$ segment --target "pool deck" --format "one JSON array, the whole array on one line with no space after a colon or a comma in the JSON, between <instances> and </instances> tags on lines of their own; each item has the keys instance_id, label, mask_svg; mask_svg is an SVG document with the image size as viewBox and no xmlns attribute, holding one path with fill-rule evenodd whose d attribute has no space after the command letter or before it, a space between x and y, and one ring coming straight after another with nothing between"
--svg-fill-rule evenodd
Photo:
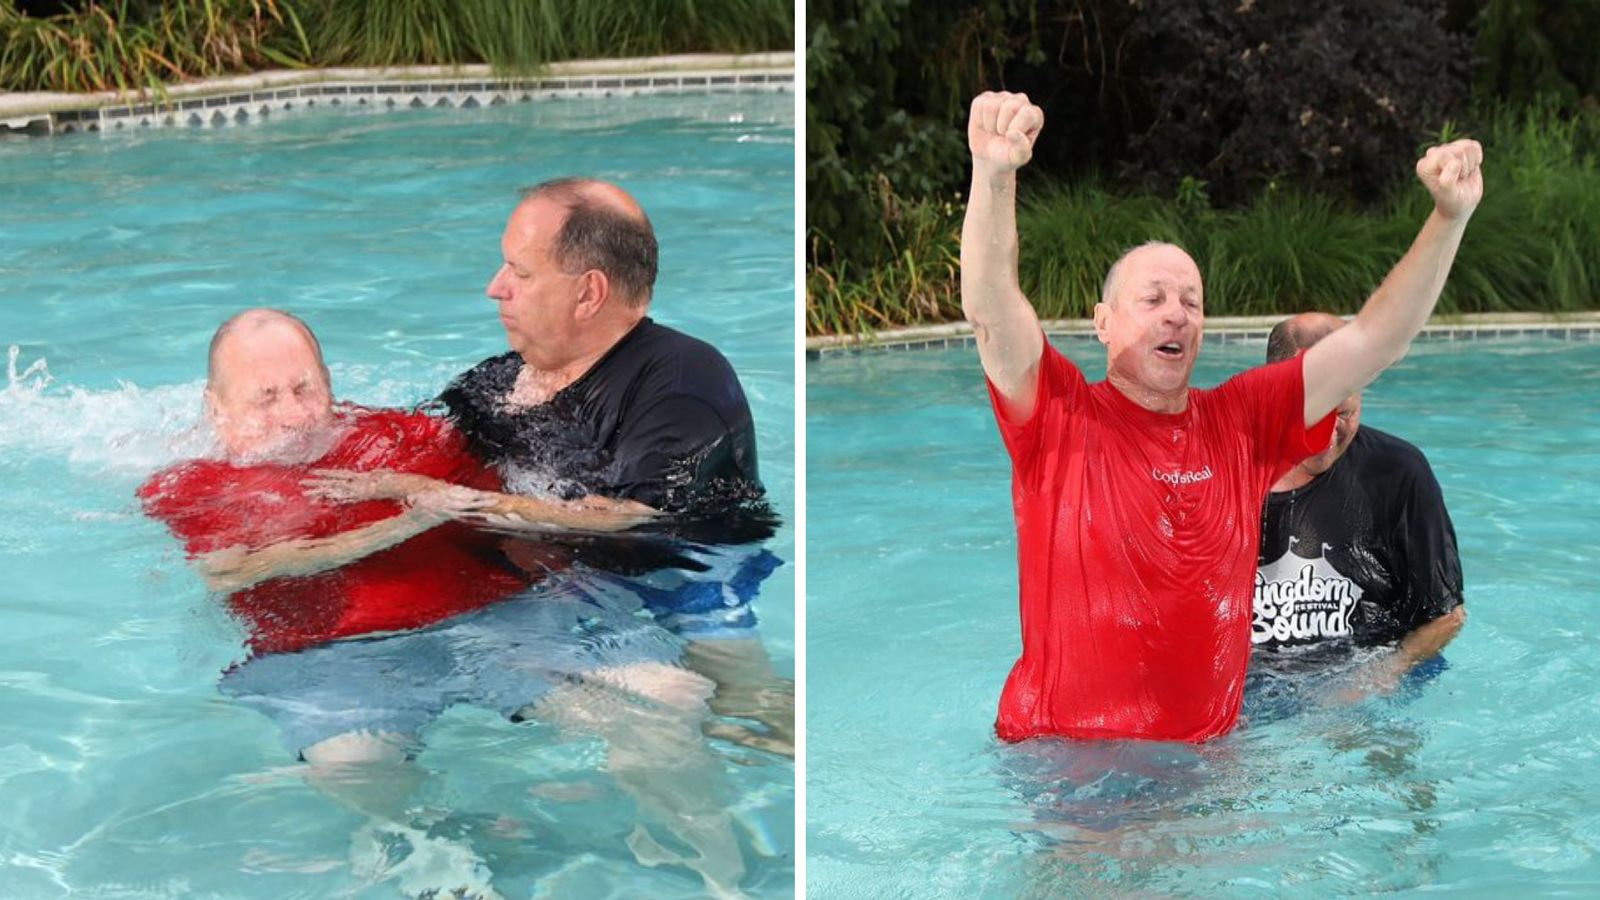
<instances>
[{"instance_id":1,"label":"pool deck","mask_svg":"<svg viewBox=\"0 0 1600 900\"><path fill-rule=\"evenodd\" d=\"M536 74L496 75L488 65L275 70L166 86L160 95L147 90L97 93L0 92L0 134L47 135L137 127L215 126L267 116L274 110L321 105L366 105L396 107L447 106L469 107L556 98L726 91L794 92L794 55L791 51L739 55L689 55L551 63Z\"/></svg>"},{"instance_id":2,"label":"pool deck","mask_svg":"<svg viewBox=\"0 0 1600 900\"><path fill-rule=\"evenodd\" d=\"M1600 311L1556 314L1511 313L1435 315L1418 338L1429 341L1463 341L1537 336L1576 340L1600 341ZM807 359L880 352L974 346L975 340L971 326L962 322L876 332L865 335L809 336L806 341ZM1263 342L1270 328L1286 316L1257 317L1208 317L1205 324L1206 340L1220 344ZM1094 332L1092 320L1048 320L1041 323L1049 337L1090 337Z\"/></svg>"}]
</instances>

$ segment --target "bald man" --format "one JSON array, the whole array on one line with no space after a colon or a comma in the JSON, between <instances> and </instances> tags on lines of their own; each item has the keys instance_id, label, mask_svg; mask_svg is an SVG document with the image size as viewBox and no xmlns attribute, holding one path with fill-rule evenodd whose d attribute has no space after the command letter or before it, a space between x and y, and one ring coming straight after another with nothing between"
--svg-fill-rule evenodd
<instances>
[{"instance_id":1,"label":"bald man","mask_svg":"<svg viewBox=\"0 0 1600 900\"><path fill-rule=\"evenodd\" d=\"M1329 446L1333 408L1403 356L1436 302L1471 214L1482 196L1481 147L1466 140L1430 149L1415 167L1435 206L1412 246L1352 322L1298 357L1245 372L1208 391L1189 387L1203 335L1205 295L1198 265L1181 248L1156 242L1129 251L1111 268L1094 315L1095 334L1106 349L1106 381L1095 383L1045 340L1038 316L1017 282L1016 172L1030 160L1044 114L1022 94L986 93L973 100L967 129L974 169L961 242L962 311L971 323L1000 431L1013 465L1013 500L1019 544L1022 650L1002 692L996 730L1007 741L1049 734L1073 737L1202 741L1228 732L1238 719L1250 649L1250 616L1261 505L1271 485L1300 460Z\"/></svg>"},{"instance_id":2,"label":"bald man","mask_svg":"<svg viewBox=\"0 0 1600 900\"><path fill-rule=\"evenodd\" d=\"M1352 648L1374 648L1375 654L1356 674L1349 699L1369 691L1390 691L1413 668L1437 655L1465 623L1461 569L1454 530L1437 481L1424 454L1410 443L1361 423L1362 394L1358 391L1339 403L1333 441L1326 450L1299 463L1273 484L1264 508L1251 637L1255 648L1254 665L1264 669L1300 669L1325 666L1349 658ZM1281 321L1269 334L1267 362L1290 359L1344 327L1342 318L1322 313L1306 313Z\"/></svg>"},{"instance_id":3,"label":"bald man","mask_svg":"<svg viewBox=\"0 0 1600 900\"><path fill-rule=\"evenodd\" d=\"M469 453L464 438L447 420L423 413L335 404L320 345L306 324L282 311L254 308L225 321L212 339L204 408L220 445L218 457L182 462L153 475L138 491L145 508L182 539L193 561L249 630L250 658L227 671L221 689L276 721L285 744L311 764L308 775L319 788L408 835L415 849L438 842L409 826L408 797L420 772L407 762L432 718L458 702L495 708L515 720L539 717L605 737L608 769L696 855L684 858L657 845L642 825L629 842L642 860L682 863L700 873L712 894L732 895L745 868L722 793L721 764L702 738L711 683L679 666L678 649L658 627L627 612L598 607L569 569L570 556L547 541L512 541L450 520L518 520L548 531L599 533L632 527L652 517L626 507L503 496L499 477ZM479 883L461 896L493 896L481 866L468 854L470 864L445 876ZM402 497L350 498L347 485L375 470L373 483ZM446 880L411 891L454 896L460 884ZM314 466L336 474L313 478Z\"/></svg>"}]
</instances>

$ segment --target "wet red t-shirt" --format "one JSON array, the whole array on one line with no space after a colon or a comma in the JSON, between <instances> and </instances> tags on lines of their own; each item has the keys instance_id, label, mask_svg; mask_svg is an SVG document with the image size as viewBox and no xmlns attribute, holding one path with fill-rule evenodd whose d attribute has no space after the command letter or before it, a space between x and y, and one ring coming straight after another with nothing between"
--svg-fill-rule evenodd
<instances>
[{"instance_id":1,"label":"wet red t-shirt","mask_svg":"<svg viewBox=\"0 0 1600 900\"><path fill-rule=\"evenodd\" d=\"M137 491L147 513L166 522L191 556L239 545L254 549L292 538L324 538L400 514L401 506L392 500L333 505L308 497L300 484L311 469L391 470L422 475L487 490L500 490L499 478L468 454L463 438L444 420L419 413L342 407L338 419L347 432L333 449L311 465L235 465L217 460L197 460L176 465L155 474ZM503 560L496 539L460 525L445 524L342 567L309 576L272 579L230 595L228 603L250 630L250 646L255 653L287 652L342 637L422 627L499 600L527 585L529 578Z\"/></svg>"},{"instance_id":2,"label":"wet red t-shirt","mask_svg":"<svg viewBox=\"0 0 1600 900\"><path fill-rule=\"evenodd\" d=\"M1090 739L1205 740L1228 732L1237 720L1250 648L1251 605L1262 504L1272 482L1297 462L1329 446L1333 414L1309 431L1303 425L1302 358L1245 371L1214 389L1191 389L1186 412L1170 415L1146 411L1105 381L1089 385L1079 369L1047 343L1040 365L1038 404L1028 421L1009 421L992 383L989 388L1005 445L1013 461L1013 501L1018 530L1022 651L1002 690L996 733L1009 742L1047 734Z\"/></svg>"}]
</instances>

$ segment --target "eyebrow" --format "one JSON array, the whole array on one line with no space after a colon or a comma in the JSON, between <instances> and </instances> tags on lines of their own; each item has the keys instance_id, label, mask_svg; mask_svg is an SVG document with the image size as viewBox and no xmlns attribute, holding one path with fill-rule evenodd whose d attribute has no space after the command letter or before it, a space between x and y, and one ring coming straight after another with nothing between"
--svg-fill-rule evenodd
<instances>
[{"instance_id":1,"label":"eyebrow","mask_svg":"<svg viewBox=\"0 0 1600 900\"><path fill-rule=\"evenodd\" d=\"M1178 289L1185 293L1199 293L1199 287L1192 285L1179 285L1163 279L1155 279L1145 283L1144 288L1154 287L1159 289L1174 288Z\"/></svg>"}]
</instances>

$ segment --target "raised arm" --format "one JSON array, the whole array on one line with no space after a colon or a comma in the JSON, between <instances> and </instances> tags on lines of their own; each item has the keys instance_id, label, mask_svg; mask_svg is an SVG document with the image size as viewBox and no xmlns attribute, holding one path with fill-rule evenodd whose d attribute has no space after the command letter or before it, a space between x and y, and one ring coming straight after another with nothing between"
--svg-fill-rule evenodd
<instances>
[{"instance_id":1,"label":"raised arm","mask_svg":"<svg viewBox=\"0 0 1600 900\"><path fill-rule=\"evenodd\" d=\"M1435 207L1412 245L1350 323L1308 349L1304 361L1305 419L1309 428L1346 398L1367 386L1382 371L1402 358L1430 315L1442 291L1468 221L1482 196L1482 149L1476 141L1462 140L1429 149L1416 166L1417 175L1433 196Z\"/></svg>"},{"instance_id":2,"label":"raised arm","mask_svg":"<svg viewBox=\"0 0 1600 900\"><path fill-rule=\"evenodd\" d=\"M1023 419L1030 417L1037 398L1038 367L1043 351L1043 338L1036 312L1022 292L1017 275L1016 170L1030 161L1034 144L1043 125L1043 112L1022 94L986 92L973 99L967 132L973 159L973 171L961 241L961 293L964 316L972 324L984 372L1004 399L1008 416Z\"/></svg>"}]
</instances>

